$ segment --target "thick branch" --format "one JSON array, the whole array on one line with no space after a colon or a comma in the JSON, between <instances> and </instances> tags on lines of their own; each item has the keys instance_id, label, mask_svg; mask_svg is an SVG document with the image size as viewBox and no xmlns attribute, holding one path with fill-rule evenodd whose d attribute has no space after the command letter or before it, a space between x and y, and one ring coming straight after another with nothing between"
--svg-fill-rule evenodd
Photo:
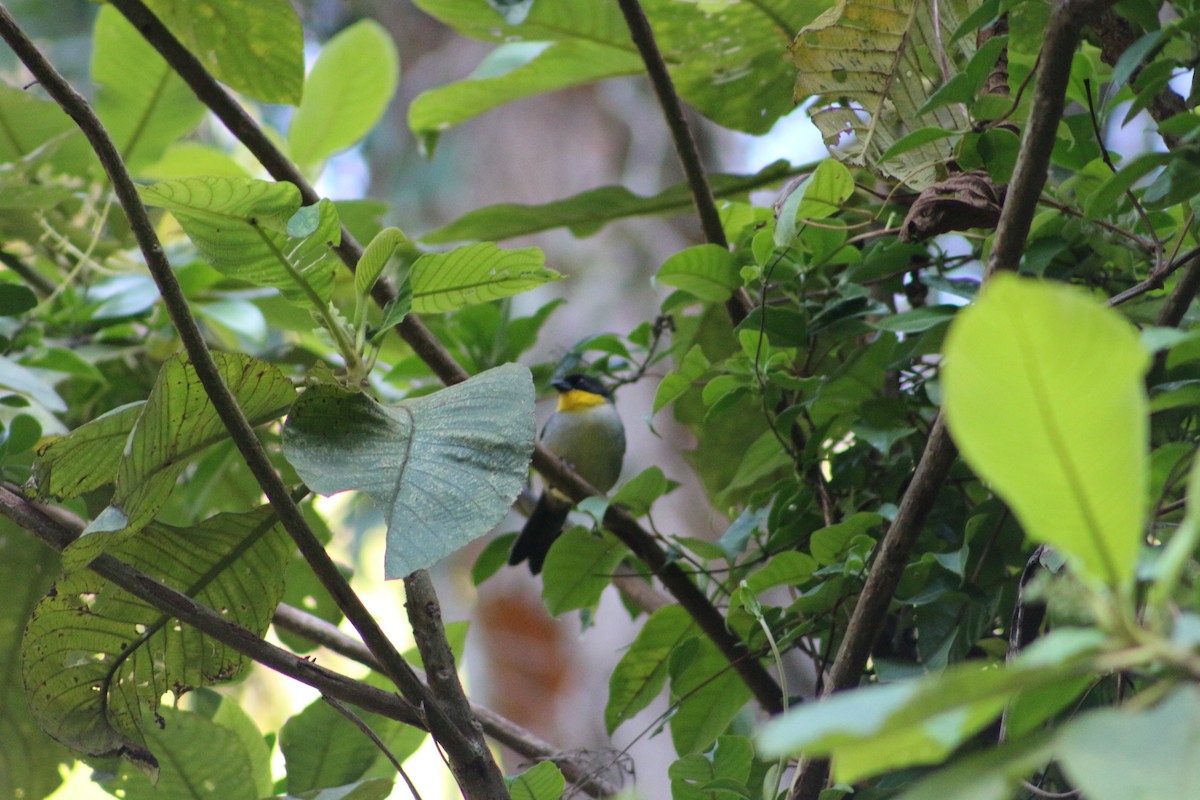
<instances>
[{"instance_id":1,"label":"thick branch","mask_svg":"<svg viewBox=\"0 0 1200 800\"><path fill-rule=\"evenodd\" d=\"M139 0L112 0L111 4L127 18L188 84L197 96L255 156L275 179L295 183L307 203L317 202L315 191L237 103L212 77L199 62ZM664 586L690 613L699 614L706 622L701 626L726 656L742 653L734 663L744 678L753 675L752 689L766 709L776 712L781 706L779 688L757 661L746 657L744 645L721 624L714 623L721 615L682 570L670 569L659 573ZM415 315L410 314L399 329L404 340L447 386L470 377ZM597 494L568 467L539 445L532 464L550 483L567 488L576 500ZM610 529L640 556L652 547L659 552L656 557L645 556L648 564L665 562L665 558L651 535L626 514L611 522ZM343 245L338 251L344 263L353 270L362 251L347 232L343 230ZM394 290L380 282L373 293L377 302L385 303L394 296Z\"/></svg>"},{"instance_id":2,"label":"thick branch","mask_svg":"<svg viewBox=\"0 0 1200 800\"><path fill-rule=\"evenodd\" d=\"M1054 137L1064 106L1064 97L1072 59L1086 17L1108 6L1110 1L1064 0L1054 7L1042 52L1037 86L1012 182L1009 187L999 221L986 276L1000 269L1016 270L1046 177ZM943 415L938 415L912 480L873 561L868 578L856 604L831 671L826 693L857 686L916 538L958 453L945 425ZM816 800L828 778L829 760L816 759L802 763L801 773L790 794L791 800Z\"/></svg>"},{"instance_id":3,"label":"thick branch","mask_svg":"<svg viewBox=\"0 0 1200 800\"><path fill-rule=\"evenodd\" d=\"M570 781L578 783L583 790L593 797L610 797L619 791L616 786L591 774L592 768L576 754L558 752L548 743L494 711L483 706L472 705L473 713L489 737L529 759L554 761ZM274 620L276 626L301 636L357 662L376 670L380 669L379 664L362 643L341 631L337 626L284 603L277 609Z\"/></svg>"},{"instance_id":4,"label":"thick branch","mask_svg":"<svg viewBox=\"0 0 1200 800\"><path fill-rule=\"evenodd\" d=\"M650 24L638 0L618 0L634 43L644 63L670 133L707 242L724 247L729 247L695 139L687 122L680 99L674 85ZM739 289L725 305L735 327L752 311L752 302L744 290Z\"/></svg>"},{"instance_id":5,"label":"thick branch","mask_svg":"<svg viewBox=\"0 0 1200 800\"><path fill-rule=\"evenodd\" d=\"M411 668L400 655L324 550L274 469L232 393L224 383L200 331L117 149L85 99L52 67L20 29L4 7L0 5L0 34L51 97L76 121L104 167L194 369L208 397L246 463L303 556L406 698L424 710L435 738L446 750L455 773L468 797L503 796L503 782L487 781L485 761L498 773L488 753L450 721Z\"/></svg>"},{"instance_id":6,"label":"thick branch","mask_svg":"<svg viewBox=\"0 0 1200 800\"><path fill-rule=\"evenodd\" d=\"M420 712L404 699L315 664L267 642L249 630L226 619L211 609L112 556L102 555L89 564L90 569L164 613L172 616L254 660L339 700L422 729L426 727ZM60 552L78 536L79 527L70 525L59 518L55 510L30 502L8 486L0 486L0 512L52 548Z\"/></svg>"},{"instance_id":7,"label":"thick branch","mask_svg":"<svg viewBox=\"0 0 1200 800\"><path fill-rule=\"evenodd\" d=\"M1055 5L1046 32L1037 73L1037 85L1019 153L996 232L987 268L988 276L998 270L1017 270L1046 177L1057 130L1063 112L1065 94L1070 76L1072 59L1078 44L1081 29L1088 19L1111 6L1112 0L1064 0Z\"/></svg>"}]
</instances>

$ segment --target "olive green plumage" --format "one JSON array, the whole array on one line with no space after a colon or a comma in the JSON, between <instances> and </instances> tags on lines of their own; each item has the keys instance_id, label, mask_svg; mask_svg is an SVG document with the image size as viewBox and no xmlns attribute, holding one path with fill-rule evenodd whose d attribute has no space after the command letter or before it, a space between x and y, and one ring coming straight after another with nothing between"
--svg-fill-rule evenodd
<instances>
[{"instance_id":1,"label":"olive green plumage","mask_svg":"<svg viewBox=\"0 0 1200 800\"><path fill-rule=\"evenodd\" d=\"M558 408L543 428L541 441L545 447L569 464L586 482L605 493L615 484L621 470L625 449L625 437L623 425L607 389L594 378L573 373L551 384L560 392ZM541 571L547 552L561 533L573 504L568 496L547 487L514 544L508 561L514 565L528 559L531 572L537 574Z\"/></svg>"}]
</instances>

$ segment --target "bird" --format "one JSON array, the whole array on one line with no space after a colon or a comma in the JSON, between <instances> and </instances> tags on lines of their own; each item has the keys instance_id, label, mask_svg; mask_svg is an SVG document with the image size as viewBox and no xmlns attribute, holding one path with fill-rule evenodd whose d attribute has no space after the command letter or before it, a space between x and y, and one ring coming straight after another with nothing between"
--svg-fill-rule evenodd
<instances>
[{"instance_id":1,"label":"bird","mask_svg":"<svg viewBox=\"0 0 1200 800\"><path fill-rule=\"evenodd\" d=\"M601 492L607 492L616 482L622 467L626 444L624 427L609 390L595 377L574 373L552 381L552 386L559 392L557 409L545 424L540 438L543 445L574 469L577 474ZM549 549L561 533L573 504L569 496L547 485L512 548L508 563L515 566L526 560L533 575L540 573Z\"/></svg>"}]
</instances>

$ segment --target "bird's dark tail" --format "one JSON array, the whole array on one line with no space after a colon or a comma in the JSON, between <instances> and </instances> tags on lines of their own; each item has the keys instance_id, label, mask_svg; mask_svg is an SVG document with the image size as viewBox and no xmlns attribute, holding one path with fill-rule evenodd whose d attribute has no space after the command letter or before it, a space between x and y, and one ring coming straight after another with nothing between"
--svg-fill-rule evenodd
<instances>
[{"instance_id":1,"label":"bird's dark tail","mask_svg":"<svg viewBox=\"0 0 1200 800\"><path fill-rule=\"evenodd\" d=\"M519 536L514 542L508 561L509 565L516 565L528 559L530 571L535 575L541 572L546 556L551 546L561 533L571 508L570 501L562 497L555 497L549 490L543 493Z\"/></svg>"}]
</instances>

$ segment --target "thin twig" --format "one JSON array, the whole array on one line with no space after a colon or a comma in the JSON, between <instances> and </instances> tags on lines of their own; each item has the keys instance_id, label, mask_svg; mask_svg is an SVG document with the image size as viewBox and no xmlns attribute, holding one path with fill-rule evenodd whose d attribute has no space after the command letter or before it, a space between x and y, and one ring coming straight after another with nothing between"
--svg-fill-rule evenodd
<instances>
[{"instance_id":1,"label":"thin twig","mask_svg":"<svg viewBox=\"0 0 1200 800\"><path fill-rule=\"evenodd\" d=\"M459 783L467 788L468 797L489 797L505 790L501 773L489 753L452 722L393 645L321 545L276 472L215 363L128 172L112 140L85 99L46 60L0 4L0 34L52 98L72 117L87 139L106 172L198 378L213 407L285 528L323 585L384 666L385 672L410 702L421 707L429 720L433 735L449 752Z\"/></svg>"},{"instance_id":2,"label":"thin twig","mask_svg":"<svg viewBox=\"0 0 1200 800\"><path fill-rule=\"evenodd\" d=\"M326 695L321 695L324 701L363 733L389 761L400 775L408 787L414 800L421 800L421 795L403 767L401 763L382 740L359 715L336 699Z\"/></svg>"},{"instance_id":3,"label":"thin twig","mask_svg":"<svg viewBox=\"0 0 1200 800\"><path fill-rule=\"evenodd\" d=\"M52 294L56 288L54 283L31 267L27 265L16 256L0 248L0 263L18 275L39 297L44 298Z\"/></svg>"},{"instance_id":4,"label":"thin twig","mask_svg":"<svg viewBox=\"0 0 1200 800\"><path fill-rule=\"evenodd\" d=\"M291 182L298 187L306 204L320 199L313 188L237 103L140 0L111 0L111 4L125 16L225 125L277 180ZM737 668L763 706L770 711L779 711L780 691L767 671L755 661L746 662L744 643L724 625L723 617L683 572L674 567L655 570L666 589L695 617L703 630L727 657L740 653ZM416 315L409 314L397 329L406 342L443 383L450 385L470 377ZM535 448L533 467L550 483L567 492L575 502L599 494L568 466L538 443ZM649 565L666 563L666 558L651 535L629 514L610 513L604 524ZM347 267L353 270L363 250L343 227L342 242L337 251ZM395 289L381 280L372 291L373 298L382 305L395 298Z\"/></svg>"},{"instance_id":5,"label":"thin twig","mask_svg":"<svg viewBox=\"0 0 1200 800\"><path fill-rule=\"evenodd\" d=\"M669 130L707 242L728 248L728 243L697 146L652 28L638 0L618 0L634 43L643 61ZM752 302L744 290L738 289L725 305L735 327L752 311Z\"/></svg>"}]
</instances>

